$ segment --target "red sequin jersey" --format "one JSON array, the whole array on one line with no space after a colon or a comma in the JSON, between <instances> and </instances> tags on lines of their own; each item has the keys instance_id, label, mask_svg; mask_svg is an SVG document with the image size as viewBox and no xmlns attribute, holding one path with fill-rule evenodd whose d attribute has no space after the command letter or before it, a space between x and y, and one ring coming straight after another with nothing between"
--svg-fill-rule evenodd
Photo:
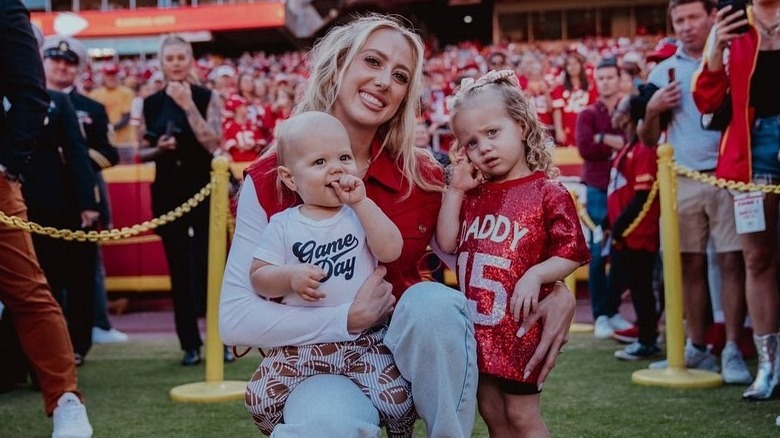
<instances>
[{"instance_id":1,"label":"red sequin jersey","mask_svg":"<svg viewBox=\"0 0 780 438\"><path fill-rule=\"evenodd\" d=\"M569 193L560 183L550 180L540 171L523 178L497 183L486 183L467 193L461 208L460 245L457 256L457 270L461 287L470 303L474 320L478 350L478 364L480 372L512 380L534 383L538 376L538 367L527 379L523 379L523 370L539 343L542 327L537 323L522 339L515 336L520 324L514 321L509 310L509 304L516 283L529 268L553 256L557 256L583 263L589 262L589 254L573 201ZM552 284L542 286L540 299L550 293Z\"/></svg>"}]
</instances>

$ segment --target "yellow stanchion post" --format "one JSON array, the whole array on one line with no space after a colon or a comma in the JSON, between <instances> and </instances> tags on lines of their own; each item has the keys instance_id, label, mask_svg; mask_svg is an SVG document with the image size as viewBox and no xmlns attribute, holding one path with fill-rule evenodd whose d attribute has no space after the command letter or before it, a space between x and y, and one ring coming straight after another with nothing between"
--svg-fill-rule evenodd
<instances>
[{"instance_id":1,"label":"yellow stanchion post","mask_svg":"<svg viewBox=\"0 0 780 438\"><path fill-rule=\"evenodd\" d=\"M220 293L226 259L228 203L228 160L224 157L217 157L212 160L209 236L208 281L207 288L207 326L205 368L206 381L177 386L170 391L170 395L173 400L181 402L214 402L243 399L247 382L237 381L224 381L223 345L219 337L218 316Z\"/></svg>"},{"instance_id":2,"label":"yellow stanchion post","mask_svg":"<svg viewBox=\"0 0 780 438\"><path fill-rule=\"evenodd\" d=\"M665 144L658 147L658 172L661 218L661 231L665 297L666 341L668 366L664 369L646 369L633 372L632 381L637 384L678 388L707 388L719 386L722 382L720 375L709 371L685 368L684 351L685 336L683 320L682 278L679 244L679 225L677 211L677 201L674 188L676 181L672 166L673 149L671 145Z\"/></svg>"},{"instance_id":3,"label":"yellow stanchion post","mask_svg":"<svg viewBox=\"0 0 780 438\"><path fill-rule=\"evenodd\" d=\"M572 320L570 326L570 333L592 333L594 328L592 324L582 323L576 322L576 314ZM577 272L575 271L564 279L564 283L574 296L576 301L577 276Z\"/></svg>"}]
</instances>

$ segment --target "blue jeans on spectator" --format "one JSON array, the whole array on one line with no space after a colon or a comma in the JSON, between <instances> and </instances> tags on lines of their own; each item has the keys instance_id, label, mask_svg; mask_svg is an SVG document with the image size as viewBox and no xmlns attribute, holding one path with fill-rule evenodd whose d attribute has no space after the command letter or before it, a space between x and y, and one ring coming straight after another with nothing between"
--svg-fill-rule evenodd
<instances>
[{"instance_id":1,"label":"blue jeans on spectator","mask_svg":"<svg viewBox=\"0 0 780 438\"><path fill-rule=\"evenodd\" d=\"M606 270L607 258L602 255L602 247L605 241L595 243L592 232L589 237L589 244L591 259L589 266L588 286L594 320L603 315L610 317L617 313L619 304L619 296L615 296L610 292ZM607 215L607 191L587 186L587 200L586 209L589 216L597 226L601 224Z\"/></svg>"},{"instance_id":2,"label":"blue jeans on spectator","mask_svg":"<svg viewBox=\"0 0 780 438\"><path fill-rule=\"evenodd\" d=\"M768 176L774 179L780 178L780 162L778 159L778 152L780 152L780 145L778 141L780 138L780 114L763 118L757 118L754 123L751 134L751 143L752 171L754 177L761 176ZM770 181L769 184L776 183Z\"/></svg>"}]
</instances>

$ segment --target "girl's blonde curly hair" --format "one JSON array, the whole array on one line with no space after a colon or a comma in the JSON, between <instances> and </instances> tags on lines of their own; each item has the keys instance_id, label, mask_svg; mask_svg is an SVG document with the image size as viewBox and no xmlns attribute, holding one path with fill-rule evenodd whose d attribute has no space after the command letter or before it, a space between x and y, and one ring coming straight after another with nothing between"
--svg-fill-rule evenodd
<instances>
[{"instance_id":1,"label":"girl's blonde curly hair","mask_svg":"<svg viewBox=\"0 0 780 438\"><path fill-rule=\"evenodd\" d=\"M503 70L499 71L492 71L477 80L468 78L463 80L456 94L448 100L448 107L453 121L459 109L471 98L488 91L493 91L500 96L499 100L506 110L511 119L521 126L526 134L525 143L526 161L530 170L544 172L548 178L556 178L559 174L559 169L553 165L553 152L554 144L547 131L538 119L537 113L532 102L524 96L520 89L518 80L514 72L510 70ZM461 147L456 139L454 146L454 151Z\"/></svg>"}]
</instances>

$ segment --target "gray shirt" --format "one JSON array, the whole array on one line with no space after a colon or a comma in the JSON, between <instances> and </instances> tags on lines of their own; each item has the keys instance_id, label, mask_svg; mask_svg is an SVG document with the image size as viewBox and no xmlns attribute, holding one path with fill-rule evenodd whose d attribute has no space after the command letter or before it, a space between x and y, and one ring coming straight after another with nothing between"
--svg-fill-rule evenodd
<instances>
[{"instance_id":1,"label":"gray shirt","mask_svg":"<svg viewBox=\"0 0 780 438\"><path fill-rule=\"evenodd\" d=\"M690 58L680 46L675 55L660 63L650 73L647 81L661 88L668 84L668 70L674 67L676 79L680 82L682 97L680 106L672 110L672 118L667 130L668 141L674 148L674 157L676 162L681 165L696 170L711 170L715 168L717 163L720 132L703 130L700 120L701 115L694 103L692 92L692 86L693 74L700 66L700 59Z\"/></svg>"}]
</instances>

